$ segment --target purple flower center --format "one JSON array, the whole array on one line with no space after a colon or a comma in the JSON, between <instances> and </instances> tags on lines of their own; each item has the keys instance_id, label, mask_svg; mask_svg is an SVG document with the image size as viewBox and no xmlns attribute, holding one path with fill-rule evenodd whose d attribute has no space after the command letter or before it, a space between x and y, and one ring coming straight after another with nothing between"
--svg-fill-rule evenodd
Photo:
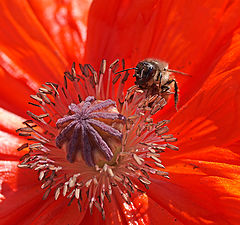
<instances>
[{"instance_id":1,"label":"purple flower center","mask_svg":"<svg viewBox=\"0 0 240 225\"><path fill-rule=\"evenodd\" d=\"M56 138L56 143L57 147L61 148L65 142L67 145L67 160L70 162L74 162L75 157L78 151L80 151L85 162L90 166L94 166L95 164L94 160L93 153L96 149L100 150L104 155L109 162L113 157L113 153L108 143L104 139L104 137L110 136L122 141L122 132L115 128L109 125L116 121L125 122L125 117L118 113L108 112L107 109L112 106L115 107L116 103L110 99L100 102L95 100L94 96L88 96L86 100L81 103L77 105L73 103L69 105L69 109L71 114L59 119L56 124L58 129L62 129L59 134ZM102 121L101 120L107 121L108 124Z\"/></svg>"}]
</instances>

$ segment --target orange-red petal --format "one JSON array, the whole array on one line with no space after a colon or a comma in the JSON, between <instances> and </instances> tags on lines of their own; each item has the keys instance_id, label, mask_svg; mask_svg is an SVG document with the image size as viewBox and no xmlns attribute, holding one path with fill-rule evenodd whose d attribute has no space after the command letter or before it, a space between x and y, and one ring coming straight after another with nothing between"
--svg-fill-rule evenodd
<instances>
[{"instance_id":1,"label":"orange-red petal","mask_svg":"<svg viewBox=\"0 0 240 225\"><path fill-rule=\"evenodd\" d=\"M65 58L58 50L56 46L38 20L27 1L20 1L16 0L6 1L5 0L0 3L1 16L0 21L1 25L0 38L1 51L0 64L3 68L13 76L11 66L15 68L20 68L24 77L31 77L32 80L38 83L42 83L48 80L56 81L64 70L67 64Z\"/></svg>"},{"instance_id":2,"label":"orange-red petal","mask_svg":"<svg viewBox=\"0 0 240 225\"><path fill-rule=\"evenodd\" d=\"M220 205L215 204L215 197L204 191L209 189L199 189L189 190L185 188L178 184L171 183L171 181L153 180L151 187L148 192L148 195L161 206L167 210L181 222L186 225L191 225L196 224L203 225L205 224L220 225L218 224L225 225L229 224L226 219L225 215L219 214Z\"/></svg>"},{"instance_id":3,"label":"orange-red petal","mask_svg":"<svg viewBox=\"0 0 240 225\"><path fill-rule=\"evenodd\" d=\"M34 13L43 27L46 31L52 40L56 45L61 53L67 60L70 65L74 61L81 62L83 56L85 52L85 44L87 33L87 21L89 8L92 0L85 0L61 1L53 0L55 1L45 0L41 1L35 0L28 0L29 3Z\"/></svg>"},{"instance_id":4,"label":"orange-red petal","mask_svg":"<svg viewBox=\"0 0 240 225\"><path fill-rule=\"evenodd\" d=\"M194 1L190 3L187 1L159 1L155 0L147 1L119 1L110 2L106 1L94 1L89 14L89 21L88 36L86 46L86 54L85 61L89 62L96 66L100 63L101 57L111 61L117 58L125 58L128 66L132 67L136 65L138 61L148 57L153 57L168 61L171 67L191 74L193 78L177 76L179 82L181 94L181 101L179 106L187 102L201 87L204 82L228 48L231 43L234 32L239 25L239 19L238 12L240 9L240 4L236 1L231 2L224 0L216 2L210 2ZM164 117L172 115L175 111L173 106L172 109L164 114Z\"/></svg>"},{"instance_id":5,"label":"orange-red petal","mask_svg":"<svg viewBox=\"0 0 240 225\"><path fill-rule=\"evenodd\" d=\"M183 146L179 155L188 152L194 152L198 149L210 146L223 147L234 143L239 139L240 133L240 122L239 120L240 104L238 100L240 84L240 29L235 34L231 45L223 57L216 66L214 70L205 82L202 88L172 119L170 126L172 132L178 135L179 140L178 144L180 148ZM231 57L233 53L235 57Z\"/></svg>"},{"instance_id":6,"label":"orange-red petal","mask_svg":"<svg viewBox=\"0 0 240 225\"><path fill-rule=\"evenodd\" d=\"M184 225L178 219L171 214L165 209L160 206L159 204L149 197L148 198L149 205L148 214L149 220L149 224L153 225L157 224L166 225L174 224L175 225Z\"/></svg>"}]
</instances>

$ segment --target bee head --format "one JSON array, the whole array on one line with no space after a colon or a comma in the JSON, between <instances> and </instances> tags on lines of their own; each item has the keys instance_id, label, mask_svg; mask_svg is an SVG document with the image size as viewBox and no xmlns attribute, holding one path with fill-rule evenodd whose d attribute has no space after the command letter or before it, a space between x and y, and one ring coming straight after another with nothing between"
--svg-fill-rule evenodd
<instances>
[{"instance_id":1,"label":"bee head","mask_svg":"<svg viewBox=\"0 0 240 225\"><path fill-rule=\"evenodd\" d=\"M144 86L144 84L150 80L153 76L155 72L155 69L153 65L149 62L139 62L136 67L135 70L135 74L132 76L136 77L135 85L136 84L140 86Z\"/></svg>"}]
</instances>

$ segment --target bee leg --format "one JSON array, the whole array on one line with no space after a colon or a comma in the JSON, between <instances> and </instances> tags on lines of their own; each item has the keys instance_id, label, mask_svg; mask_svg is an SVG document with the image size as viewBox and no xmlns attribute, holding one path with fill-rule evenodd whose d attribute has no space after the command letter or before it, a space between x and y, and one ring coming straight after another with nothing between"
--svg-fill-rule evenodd
<instances>
[{"instance_id":1,"label":"bee leg","mask_svg":"<svg viewBox=\"0 0 240 225\"><path fill-rule=\"evenodd\" d=\"M175 91L174 95L175 107L178 112L177 106L178 100L178 87L177 83L175 79L171 79L173 80L169 80L161 87L168 87L168 89L166 91L170 89L167 85L170 85L173 81L174 83L174 91Z\"/></svg>"},{"instance_id":2,"label":"bee leg","mask_svg":"<svg viewBox=\"0 0 240 225\"><path fill-rule=\"evenodd\" d=\"M156 82L157 80L159 84L160 82L161 84L162 74L160 71L159 74L157 75Z\"/></svg>"},{"instance_id":3,"label":"bee leg","mask_svg":"<svg viewBox=\"0 0 240 225\"><path fill-rule=\"evenodd\" d=\"M174 93L175 107L178 112L177 106L178 100L178 86L176 80L174 80L174 87L175 93Z\"/></svg>"}]
</instances>

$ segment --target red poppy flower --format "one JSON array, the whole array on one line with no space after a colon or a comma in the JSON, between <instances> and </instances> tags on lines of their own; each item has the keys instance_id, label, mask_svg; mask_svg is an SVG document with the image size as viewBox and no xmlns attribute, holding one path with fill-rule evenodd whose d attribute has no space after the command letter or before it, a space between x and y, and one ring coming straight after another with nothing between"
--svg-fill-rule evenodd
<instances>
[{"instance_id":1,"label":"red poppy flower","mask_svg":"<svg viewBox=\"0 0 240 225\"><path fill-rule=\"evenodd\" d=\"M205 224L218 225L239 224L240 193L239 172L239 144L240 133L238 92L240 84L240 38L239 1L220 1L212 2L192 1L112 1L48 1L21 1L0 1L1 18L0 44L1 106L0 116L1 158L0 164L1 178L1 195L0 218L2 224L175 224ZM19 160L25 150L15 151L26 142L24 138L16 134L15 130L22 126L27 110L36 111L35 107L28 104L30 95L34 94L43 82L62 83L62 74L70 68L73 62L89 63L97 70L103 58L112 63L117 58L125 58L126 67L133 67L141 60L149 57L161 59L168 62L173 69L187 72L192 77L176 76L180 92L179 112L174 108L174 99L170 98L167 105L153 118L157 121L170 119L169 128L172 134L178 138L179 151L165 151L160 158L169 174L170 180L154 175L141 183L152 182L145 194L132 194L130 205L124 202L120 192L116 192L110 202L104 201L105 221L95 206L92 213L88 210L79 211L77 201L68 206L70 198L61 197L55 202L56 193L43 192L37 177L42 175L27 169L18 168ZM63 109L63 114L75 118L74 104L68 109L59 107L59 110ZM85 104L102 104L85 99L87 87L81 91ZM129 77L126 87L134 85L134 79ZM108 127L108 131L118 137L118 132ZM92 158L84 153L90 168ZM70 162L66 161L65 168L72 170ZM62 138L58 138L59 147L64 146ZM54 137L59 136L65 127L63 126ZM114 109L104 113L117 113ZM62 93L62 102L67 101ZM67 181L73 183L73 177ZM134 156L136 161L142 161ZM59 186L63 192L64 186ZM46 200L42 200L43 195ZM68 182L67 187L71 186Z\"/></svg>"}]
</instances>

